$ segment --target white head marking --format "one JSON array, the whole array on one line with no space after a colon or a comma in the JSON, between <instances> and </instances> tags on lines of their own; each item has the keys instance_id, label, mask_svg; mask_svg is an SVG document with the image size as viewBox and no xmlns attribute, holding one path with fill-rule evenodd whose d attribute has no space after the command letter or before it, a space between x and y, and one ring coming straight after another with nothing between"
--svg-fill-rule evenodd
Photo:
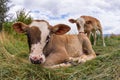
<instances>
[{"instance_id":1,"label":"white head marking","mask_svg":"<svg viewBox=\"0 0 120 80\"><path fill-rule=\"evenodd\" d=\"M85 20L83 18L79 18L78 17L77 22L81 28L77 31L81 32L84 32L84 28Z\"/></svg>"}]
</instances>

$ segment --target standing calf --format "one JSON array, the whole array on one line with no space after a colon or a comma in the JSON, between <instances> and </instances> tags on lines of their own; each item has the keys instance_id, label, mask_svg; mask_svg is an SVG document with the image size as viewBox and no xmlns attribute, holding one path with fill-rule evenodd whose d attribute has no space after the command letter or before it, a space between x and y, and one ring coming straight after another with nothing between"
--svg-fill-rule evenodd
<instances>
[{"instance_id":1,"label":"standing calf","mask_svg":"<svg viewBox=\"0 0 120 80\"><path fill-rule=\"evenodd\" d=\"M71 23L76 23L78 30L80 32L80 30L83 30L83 32L87 33L88 38L90 38L90 34L91 32L94 34L94 45L96 45L96 31L98 30L98 31L100 31L100 34L102 39L103 46L105 46L104 37L103 37L102 27L99 20L95 18L90 16L82 16L81 17L75 20L75 19L69 19L69 22L71 22ZM83 27L82 27L83 26ZM83 29L84 29L84 30Z\"/></svg>"},{"instance_id":2,"label":"standing calf","mask_svg":"<svg viewBox=\"0 0 120 80\"><path fill-rule=\"evenodd\" d=\"M70 27L68 25L62 24L58 24L54 26L49 25L49 23L47 21L43 20L35 20L29 25L27 25L21 22L14 23L13 26L14 30L19 33L26 33L27 39L28 39L28 43L30 51L30 53L29 57L30 61L34 64L40 64L45 67L49 68L53 68L64 67L71 66L71 62L70 64L69 61L76 61L76 59L79 63L82 62L87 62L85 61L93 59L97 56L96 55L87 36L83 33L78 34L74 35L63 35L70 30Z\"/></svg>"}]
</instances>

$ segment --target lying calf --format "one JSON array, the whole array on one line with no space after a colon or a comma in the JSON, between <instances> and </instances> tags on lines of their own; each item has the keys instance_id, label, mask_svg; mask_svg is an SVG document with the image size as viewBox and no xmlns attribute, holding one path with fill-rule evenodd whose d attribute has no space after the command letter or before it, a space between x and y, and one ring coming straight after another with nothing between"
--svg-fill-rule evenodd
<instances>
[{"instance_id":1,"label":"lying calf","mask_svg":"<svg viewBox=\"0 0 120 80\"><path fill-rule=\"evenodd\" d=\"M26 33L28 39L28 43L30 51L30 53L29 57L30 61L34 64L40 64L45 67L50 68L54 68L70 66L73 64L69 63L69 61L71 61L86 62L88 60L90 60L96 57L96 55L93 49L92 48L91 44L89 40L85 34L84 33L80 33L75 35L63 35L70 30L70 28L69 26L64 24L60 24L53 26L49 25L49 23L47 21L43 20L35 20L29 25L27 25L21 22L14 23L13 26L14 30L19 33ZM68 63L64 63L67 62L68 60ZM83 51L86 50L86 52Z\"/></svg>"}]
</instances>

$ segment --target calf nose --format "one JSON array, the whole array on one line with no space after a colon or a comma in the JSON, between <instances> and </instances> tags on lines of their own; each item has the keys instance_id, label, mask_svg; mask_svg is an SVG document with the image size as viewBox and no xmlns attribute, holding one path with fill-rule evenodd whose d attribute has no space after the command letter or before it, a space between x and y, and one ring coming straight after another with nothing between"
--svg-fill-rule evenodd
<instances>
[{"instance_id":1,"label":"calf nose","mask_svg":"<svg viewBox=\"0 0 120 80\"><path fill-rule=\"evenodd\" d=\"M41 64L43 60L43 58L38 56L39 57L35 56L31 56L33 57L30 57L30 61L34 64Z\"/></svg>"},{"instance_id":2,"label":"calf nose","mask_svg":"<svg viewBox=\"0 0 120 80\"><path fill-rule=\"evenodd\" d=\"M30 59L31 61L31 63L36 64L41 64L41 61L39 60L33 61L35 60Z\"/></svg>"},{"instance_id":3,"label":"calf nose","mask_svg":"<svg viewBox=\"0 0 120 80\"><path fill-rule=\"evenodd\" d=\"M38 59L36 58L38 57L34 56L32 58L34 61Z\"/></svg>"}]
</instances>

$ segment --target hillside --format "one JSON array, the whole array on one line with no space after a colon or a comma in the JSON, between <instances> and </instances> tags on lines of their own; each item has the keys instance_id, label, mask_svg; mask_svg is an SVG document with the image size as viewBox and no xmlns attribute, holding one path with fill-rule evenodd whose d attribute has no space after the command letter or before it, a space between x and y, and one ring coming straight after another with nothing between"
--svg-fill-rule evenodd
<instances>
[{"instance_id":1,"label":"hillside","mask_svg":"<svg viewBox=\"0 0 120 80\"><path fill-rule=\"evenodd\" d=\"M41 65L35 65L30 63L28 59L28 47L27 43L25 39L22 40L17 38L17 39L12 36L5 33L1 33L0 36L0 80L120 80L120 36L106 37L105 40L107 46L106 47L102 47L100 43L102 42L100 40L98 44L97 42L97 46L93 46L94 49L96 53L100 53L99 54L96 59L89 61L88 62L67 68L51 69L46 69L39 66ZM26 38L25 36L24 38Z\"/></svg>"}]
</instances>

